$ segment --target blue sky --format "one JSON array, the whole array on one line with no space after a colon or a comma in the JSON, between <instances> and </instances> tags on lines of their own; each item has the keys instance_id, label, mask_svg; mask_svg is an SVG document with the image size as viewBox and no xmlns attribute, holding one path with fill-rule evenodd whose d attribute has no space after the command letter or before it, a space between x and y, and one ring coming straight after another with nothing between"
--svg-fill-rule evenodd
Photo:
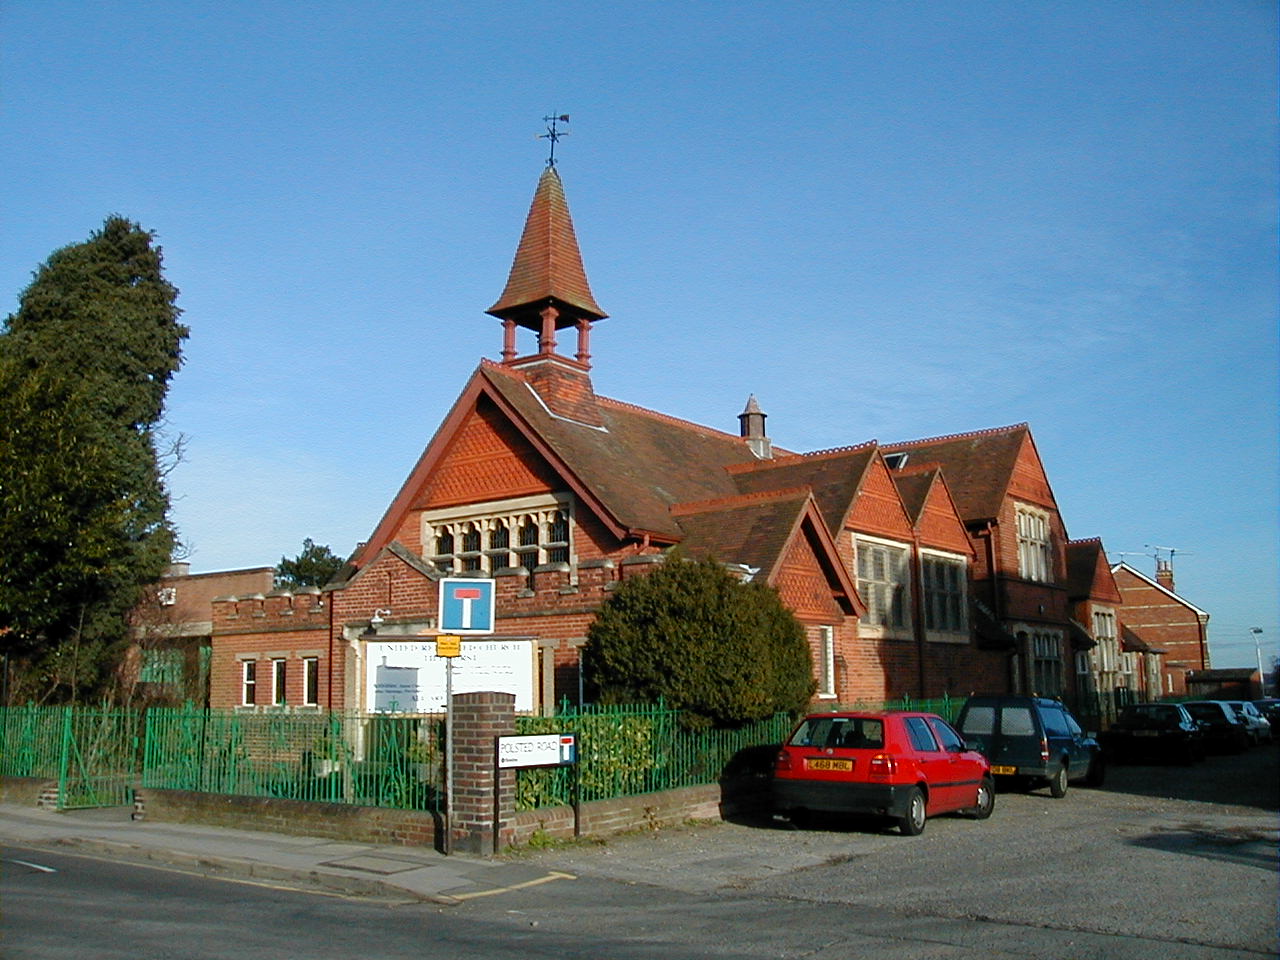
<instances>
[{"instance_id":1,"label":"blue sky","mask_svg":"<svg viewBox=\"0 0 1280 960\"><path fill-rule=\"evenodd\" d=\"M597 392L727 430L755 392L775 442L794 451L915 438L1029 421L1072 538L1101 536L1111 556L1152 572L1149 544L1175 547L1178 591L1210 613L1215 666L1252 664L1251 627L1261 626L1268 656L1280 651L1277 550L1277 6L1271 2L573 3L6 1L0 19L0 313L10 312L39 262L120 212L157 233L192 334L169 400L169 429L186 437L186 458L172 475L176 519L197 571L272 564L310 537L344 554L368 536L479 358L500 354L500 323L482 312L500 293L545 154L541 118L552 111L573 117L557 153L591 285L609 317L592 338Z\"/></svg>"}]
</instances>

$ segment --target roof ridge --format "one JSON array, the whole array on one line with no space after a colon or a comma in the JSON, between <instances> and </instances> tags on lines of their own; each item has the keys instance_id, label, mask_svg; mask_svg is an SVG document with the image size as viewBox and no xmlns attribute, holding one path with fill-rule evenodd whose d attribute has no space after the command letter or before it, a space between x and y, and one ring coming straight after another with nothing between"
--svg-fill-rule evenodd
<instances>
[{"instance_id":1,"label":"roof ridge","mask_svg":"<svg viewBox=\"0 0 1280 960\"><path fill-rule=\"evenodd\" d=\"M1020 429L1029 429L1029 423L1024 421L1017 423L1003 426L917 439L883 444L887 448L916 446L972 437L992 436L1004 433L1010 433Z\"/></svg>"},{"instance_id":2,"label":"roof ridge","mask_svg":"<svg viewBox=\"0 0 1280 960\"><path fill-rule=\"evenodd\" d=\"M480 363L481 368L487 370L496 371L515 379L528 383L528 378L523 371L512 367L506 364L486 358L482 357Z\"/></svg>"},{"instance_id":3,"label":"roof ridge","mask_svg":"<svg viewBox=\"0 0 1280 960\"><path fill-rule=\"evenodd\" d=\"M809 486L794 486L742 494L738 494L698 501L689 501L670 505L670 510L672 516L683 516L715 509L746 505L756 502L790 499L807 498L813 494Z\"/></svg>"},{"instance_id":4,"label":"roof ridge","mask_svg":"<svg viewBox=\"0 0 1280 960\"><path fill-rule=\"evenodd\" d=\"M909 464L892 470L892 474L896 477L905 477L916 476L930 471L943 472L944 468L942 463L938 461L926 461L913 465Z\"/></svg>"},{"instance_id":5,"label":"roof ridge","mask_svg":"<svg viewBox=\"0 0 1280 960\"><path fill-rule=\"evenodd\" d=\"M877 446L879 441L872 439L855 445L825 449L803 453L786 453L768 460L763 460L731 465L725 468L729 473L740 473L760 471L776 468L791 466L804 462L811 462L824 459L831 459Z\"/></svg>"},{"instance_id":6,"label":"roof ridge","mask_svg":"<svg viewBox=\"0 0 1280 960\"><path fill-rule=\"evenodd\" d=\"M1067 545L1081 545L1091 543L1096 543L1101 545L1102 541L1101 537L1092 537L1088 538L1068 539Z\"/></svg>"},{"instance_id":7,"label":"roof ridge","mask_svg":"<svg viewBox=\"0 0 1280 960\"><path fill-rule=\"evenodd\" d=\"M597 395L596 399L598 403L609 405L621 409L647 416L653 419L663 421L695 430L707 434L739 441L744 440L740 436L711 427L634 404L608 397ZM743 442L744 452L748 452Z\"/></svg>"}]
</instances>

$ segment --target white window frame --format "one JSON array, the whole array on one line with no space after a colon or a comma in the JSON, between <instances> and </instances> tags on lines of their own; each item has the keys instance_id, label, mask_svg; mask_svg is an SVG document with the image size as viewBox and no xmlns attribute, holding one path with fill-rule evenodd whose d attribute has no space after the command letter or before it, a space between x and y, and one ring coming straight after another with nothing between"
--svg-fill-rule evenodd
<instances>
[{"instance_id":1,"label":"white window frame","mask_svg":"<svg viewBox=\"0 0 1280 960\"><path fill-rule=\"evenodd\" d=\"M899 541L855 534L853 538L854 553L853 572L859 595L867 608L867 617L859 622L861 635L886 638L909 638L912 634L912 599L913 581L910 545ZM864 568L863 557L873 558L876 551L886 551L886 556L892 559L893 569L888 580L864 578L860 571ZM895 615L900 613L901 622L893 622ZM883 622L886 610L889 622ZM874 565L874 559L868 559L867 563ZM897 602L900 596L900 608Z\"/></svg>"},{"instance_id":2,"label":"white window frame","mask_svg":"<svg viewBox=\"0 0 1280 960\"><path fill-rule=\"evenodd\" d=\"M287 702L287 657L272 657L271 662L271 698L270 705L276 707L285 706Z\"/></svg>"},{"instance_id":3,"label":"white window frame","mask_svg":"<svg viewBox=\"0 0 1280 960\"><path fill-rule=\"evenodd\" d=\"M969 642L968 594L969 566L966 556L929 549L921 549L921 581L922 605L924 613L926 639L937 642ZM931 581L930 564L941 565L957 571L958 594L948 590L938 590ZM938 621L936 603L941 598L953 598L955 619L946 627L930 626L930 620Z\"/></svg>"},{"instance_id":4,"label":"white window frame","mask_svg":"<svg viewBox=\"0 0 1280 960\"><path fill-rule=\"evenodd\" d=\"M305 656L301 658L303 667L302 706L319 706L319 656ZM312 692L314 686L314 695Z\"/></svg>"},{"instance_id":5,"label":"white window frame","mask_svg":"<svg viewBox=\"0 0 1280 960\"><path fill-rule=\"evenodd\" d=\"M1119 669L1121 653L1118 636L1117 619L1114 610L1108 608L1094 607L1092 615L1093 636L1097 644L1095 655L1100 674L1115 674Z\"/></svg>"},{"instance_id":6,"label":"white window frame","mask_svg":"<svg viewBox=\"0 0 1280 960\"><path fill-rule=\"evenodd\" d=\"M1052 527L1049 511L1026 504L1016 503L1015 508L1017 540L1019 561L1019 574L1023 579L1046 583L1053 583Z\"/></svg>"},{"instance_id":7,"label":"white window frame","mask_svg":"<svg viewBox=\"0 0 1280 960\"><path fill-rule=\"evenodd\" d=\"M835 632L834 627L827 625L818 626L818 699L835 699L837 695L835 671Z\"/></svg>"},{"instance_id":8,"label":"white window frame","mask_svg":"<svg viewBox=\"0 0 1280 960\"><path fill-rule=\"evenodd\" d=\"M257 676L257 659L243 659L241 663L241 705L248 707L256 706Z\"/></svg>"},{"instance_id":9,"label":"white window frame","mask_svg":"<svg viewBox=\"0 0 1280 960\"><path fill-rule=\"evenodd\" d=\"M424 555L444 573L476 571L491 575L501 569L522 566L530 573L538 566L558 562L577 563L573 547L574 514L572 497L566 493L509 499L428 512L423 515L421 530ZM491 536L505 526L507 546L492 547ZM479 549L463 540L466 534L479 532ZM521 529L532 529L537 535L522 543ZM444 551L437 549L442 540L448 543L451 537L451 549ZM559 526L564 528L564 539L552 539Z\"/></svg>"}]
</instances>

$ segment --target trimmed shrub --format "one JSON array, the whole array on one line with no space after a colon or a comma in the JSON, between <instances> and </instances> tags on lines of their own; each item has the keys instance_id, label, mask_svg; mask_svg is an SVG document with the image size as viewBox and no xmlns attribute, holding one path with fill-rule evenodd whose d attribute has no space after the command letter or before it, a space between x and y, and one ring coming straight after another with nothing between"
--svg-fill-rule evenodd
<instances>
[{"instance_id":1,"label":"trimmed shrub","mask_svg":"<svg viewBox=\"0 0 1280 960\"><path fill-rule=\"evenodd\" d=\"M663 702L688 714L695 725L731 727L783 712L799 712L806 707L815 689L809 650L803 628L770 586L741 582L715 560L684 561L676 553L651 573L625 581L601 609L588 631L588 642L583 652L584 672L594 697L601 703Z\"/></svg>"}]
</instances>

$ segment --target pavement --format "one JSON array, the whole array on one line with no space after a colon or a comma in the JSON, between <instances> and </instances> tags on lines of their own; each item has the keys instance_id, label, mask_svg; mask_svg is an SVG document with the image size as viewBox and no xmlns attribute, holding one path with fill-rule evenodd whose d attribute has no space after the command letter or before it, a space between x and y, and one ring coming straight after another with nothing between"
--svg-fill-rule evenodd
<instances>
[{"instance_id":1,"label":"pavement","mask_svg":"<svg viewBox=\"0 0 1280 960\"><path fill-rule=\"evenodd\" d=\"M130 808L63 811L0 803L0 860L15 859L8 846L21 846L174 869L206 876L320 893L398 901L423 901L452 905L529 886L575 879L572 875L526 862L441 854L429 848L341 842L318 837L296 836L185 823L152 822L132 819Z\"/></svg>"}]
</instances>

